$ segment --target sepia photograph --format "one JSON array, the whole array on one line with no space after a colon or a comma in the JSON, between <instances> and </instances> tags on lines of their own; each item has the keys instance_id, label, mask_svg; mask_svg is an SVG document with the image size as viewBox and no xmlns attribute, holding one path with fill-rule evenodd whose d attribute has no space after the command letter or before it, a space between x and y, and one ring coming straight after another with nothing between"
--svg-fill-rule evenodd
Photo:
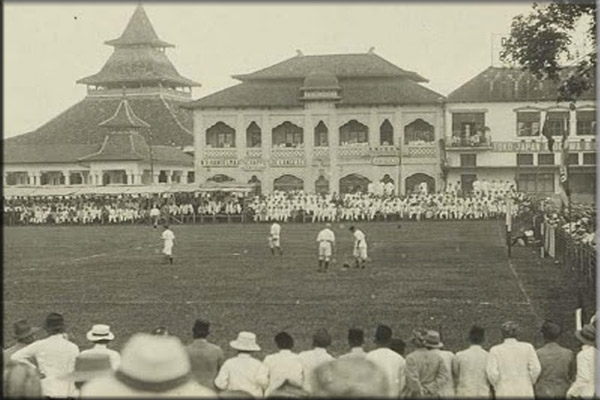
<instances>
[{"instance_id":1,"label":"sepia photograph","mask_svg":"<svg viewBox=\"0 0 600 400\"><path fill-rule=\"evenodd\" d=\"M597 187L596 96L596 2L571 0L466 2L217 2L201 1L35 2L3 1L3 398L195 397L200 398L531 398L596 399L596 193Z\"/></svg>"}]
</instances>

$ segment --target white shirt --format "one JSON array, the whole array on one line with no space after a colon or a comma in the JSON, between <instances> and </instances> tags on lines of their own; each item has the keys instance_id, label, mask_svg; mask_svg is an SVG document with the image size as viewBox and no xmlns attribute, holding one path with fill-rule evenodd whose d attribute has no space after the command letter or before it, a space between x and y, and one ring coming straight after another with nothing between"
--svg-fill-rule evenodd
<instances>
[{"instance_id":1,"label":"white shirt","mask_svg":"<svg viewBox=\"0 0 600 400\"><path fill-rule=\"evenodd\" d=\"M162 233L161 238L167 243L172 244L175 239L175 235L174 234L171 230L167 229Z\"/></svg>"},{"instance_id":2,"label":"white shirt","mask_svg":"<svg viewBox=\"0 0 600 400\"><path fill-rule=\"evenodd\" d=\"M269 382L268 368L263 363L247 354L242 353L237 356L226 360L215 379L215 384L220 390L237 391L243 391L248 393L255 397L263 397L263 391L267 386Z\"/></svg>"},{"instance_id":3,"label":"white shirt","mask_svg":"<svg viewBox=\"0 0 600 400\"><path fill-rule=\"evenodd\" d=\"M495 389L496 397L505 397L534 398L534 393L533 385L541 373L541 366L535 350L530 343L520 342L513 338L508 338L501 344L495 346L490 349L488 361L486 368L488 378Z\"/></svg>"},{"instance_id":4,"label":"white shirt","mask_svg":"<svg viewBox=\"0 0 600 400\"><path fill-rule=\"evenodd\" d=\"M279 238L280 235L281 227L278 223L273 223L270 229L270 235L275 238Z\"/></svg>"},{"instance_id":5,"label":"white shirt","mask_svg":"<svg viewBox=\"0 0 600 400\"><path fill-rule=\"evenodd\" d=\"M103 344L95 344L93 348L81 351L81 354L105 354L109 356L111 366L113 370L117 369L120 363L121 358L119 352L114 350L108 349L107 345Z\"/></svg>"},{"instance_id":6,"label":"white shirt","mask_svg":"<svg viewBox=\"0 0 600 400\"><path fill-rule=\"evenodd\" d=\"M448 378L439 391L439 396L442 398L449 398L454 397L454 382L451 371L452 371L452 363L454 358L454 354L450 351L438 349L433 349L434 352L440 355L448 372Z\"/></svg>"},{"instance_id":7,"label":"white shirt","mask_svg":"<svg viewBox=\"0 0 600 400\"><path fill-rule=\"evenodd\" d=\"M372 362L380 368L386 375L389 386L388 396L398 398L404 389L405 383L405 374L406 362L402 356L389 348L378 348L366 354L366 359Z\"/></svg>"},{"instance_id":8,"label":"white shirt","mask_svg":"<svg viewBox=\"0 0 600 400\"><path fill-rule=\"evenodd\" d=\"M486 373L486 369L489 353L479 345L471 345L468 349L458 352L455 356L452 362L452 370L456 386L456 396L460 398L470 397L481 398L491 398L490 385Z\"/></svg>"},{"instance_id":9,"label":"white shirt","mask_svg":"<svg viewBox=\"0 0 600 400\"><path fill-rule=\"evenodd\" d=\"M353 235L354 235L355 239L355 247L363 248L367 247L366 240L366 238L363 232L357 229L356 229Z\"/></svg>"},{"instance_id":10,"label":"white shirt","mask_svg":"<svg viewBox=\"0 0 600 400\"><path fill-rule=\"evenodd\" d=\"M73 371L75 364L75 360L79 352L78 346L66 339L64 333L53 335L41 340L34 342L27 346L19 350L12 355L11 359L15 361L24 362L31 365L26 359L31 358L35 359L39 369L46 377L41 380L42 386L42 392L44 396L53 397L67 397L72 389L72 384L68 381L57 379L60 377Z\"/></svg>"},{"instance_id":11,"label":"white shirt","mask_svg":"<svg viewBox=\"0 0 600 400\"><path fill-rule=\"evenodd\" d=\"M335 236L333 232L328 228L324 228L326 229L321 230L318 235L317 238L317 242L331 242L333 245L335 242Z\"/></svg>"},{"instance_id":12,"label":"white shirt","mask_svg":"<svg viewBox=\"0 0 600 400\"><path fill-rule=\"evenodd\" d=\"M595 347L583 344L581 351L577 355L576 359L577 365L576 363L577 374L575 380L567 392L567 397L572 397L593 398L595 391L595 354L596 350Z\"/></svg>"},{"instance_id":13,"label":"white shirt","mask_svg":"<svg viewBox=\"0 0 600 400\"><path fill-rule=\"evenodd\" d=\"M301 361L303 367L303 371L304 379L303 389L312 394L312 388L311 381L313 372L316 368L325 363L334 359L326 350L325 348L318 348L318 347L311 350L304 351L298 354Z\"/></svg>"},{"instance_id":14,"label":"white shirt","mask_svg":"<svg viewBox=\"0 0 600 400\"><path fill-rule=\"evenodd\" d=\"M352 347L350 351L350 352L347 353L340 356L339 355L339 359L352 358L350 357L361 358L365 358L367 354L362 347Z\"/></svg>"},{"instance_id":15,"label":"white shirt","mask_svg":"<svg viewBox=\"0 0 600 400\"><path fill-rule=\"evenodd\" d=\"M283 349L277 353L266 356L263 363L268 368L269 383L264 396L269 396L273 391L279 388L287 381L291 384L297 387L302 387L303 381L303 369L302 364L298 355L287 349Z\"/></svg>"}]
</instances>

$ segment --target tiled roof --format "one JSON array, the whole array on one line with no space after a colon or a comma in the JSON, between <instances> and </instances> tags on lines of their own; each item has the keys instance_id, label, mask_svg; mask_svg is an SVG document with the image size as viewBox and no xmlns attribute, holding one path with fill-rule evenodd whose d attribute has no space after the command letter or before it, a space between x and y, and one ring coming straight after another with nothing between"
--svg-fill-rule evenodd
<instances>
[{"instance_id":1,"label":"tiled roof","mask_svg":"<svg viewBox=\"0 0 600 400\"><path fill-rule=\"evenodd\" d=\"M148 18L148 17L142 5L139 3L130 19L126 28L121 36L117 39L106 41L105 43L116 47L121 46L127 46L144 44L156 47L175 47L171 44L160 40Z\"/></svg>"},{"instance_id":2,"label":"tiled roof","mask_svg":"<svg viewBox=\"0 0 600 400\"><path fill-rule=\"evenodd\" d=\"M98 150L98 144L24 144L8 143L5 139L3 147L3 164L34 163L69 163L76 162L79 158Z\"/></svg>"},{"instance_id":3,"label":"tiled roof","mask_svg":"<svg viewBox=\"0 0 600 400\"><path fill-rule=\"evenodd\" d=\"M143 137L138 133L108 133L103 143L98 151L80 158L81 161L129 161L127 160L138 161L150 158L150 147Z\"/></svg>"},{"instance_id":4,"label":"tiled roof","mask_svg":"<svg viewBox=\"0 0 600 400\"><path fill-rule=\"evenodd\" d=\"M48 145L69 145L100 144L104 140L107 130L98 125L113 116L122 99L118 97L111 98L87 97L37 129L29 133L3 140L4 146L21 145L33 146ZM189 146L193 144L192 125L192 117L191 112L180 108L184 101L154 95L152 96L129 96L128 101L137 116L149 124L150 128L141 131L148 142L157 145Z\"/></svg>"},{"instance_id":5,"label":"tiled roof","mask_svg":"<svg viewBox=\"0 0 600 400\"><path fill-rule=\"evenodd\" d=\"M419 82L427 82L426 79L414 72L402 69L381 57L371 52L370 53L354 54L310 55L299 55L263 69L248 74L234 75L237 80L245 81L271 79L287 79L304 78L312 72L324 70L329 71L339 78L362 77L402 77Z\"/></svg>"},{"instance_id":6,"label":"tiled roof","mask_svg":"<svg viewBox=\"0 0 600 400\"><path fill-rule=\"evenodd\" d=\"M78 80L77 83L102 86L120 86L120 84L134 83L156 83L160 82L177 86L199 86L201 85L180 75L165 53L155 48L149 47L137 47L133 48L116 48L99 73Z\"/></svg>"},{"instance_id":7,"label":"tiled roof","mask_svg":"<svg viewBox=\"0 0 600 400\"><path fill-rule=\"evenodd\" d=\"M452 92L448 97L448 101L453 102L499 102L522 101L555 101L558 97L558 92L556 83L550 80L538 80L531 73L515 68L490 67L485 70ZM595 87L582 95L579 99L586 100L595 99Z\"/></svg>"},{"instance_id":8,"label":"tiled roof","mask_svg":"<svg viewBox=\"0 0 600 400\"><path fill-rule=\"evenodd\" d=\"M131 108L127 99L123 99L120 103L114 115L110 118L100 123L99 126L107 128L116 129L139 128L146 128L150 126L144 121L137 117Z\"/></svg>"},{"instance_id":9,"label":"tiled roof","mask_svg":"<svg viewBox=\"0 0 600 400\"><path fill-rule=\"evenodd\" d=\"M340 79L341 99L337 106L380 105L426 104L437 104L445 98L441 95L413 81L405 79ZM185 108L245 107L303 107L300 90L303 84L302 80L280 82L252 81L242 83L204 97L186 104Z\"/></svg>"}]
</instances>

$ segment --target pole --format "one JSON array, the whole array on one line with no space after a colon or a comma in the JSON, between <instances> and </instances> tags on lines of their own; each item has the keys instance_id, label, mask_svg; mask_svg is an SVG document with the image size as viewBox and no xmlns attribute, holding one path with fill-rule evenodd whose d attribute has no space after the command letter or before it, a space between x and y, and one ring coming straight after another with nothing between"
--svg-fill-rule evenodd
<instances>
[{"instance_id":1,"label":"pole","mask_svg":"<svg viewBox=\"0 0 600 400\"><path fill-rule=\"evenodd\" d=\"M506 200L506 218L505 222L506 228L506 238L507 244L508 258L511 258L512 252L512 199L509 193Z\"/></svg>"},{"instance_id":2,"label":"pole","mask_svg":"<svg viewBox=\"0 0 600 400\"><path fill-rule=\"evenodd\" d=\"M150 154L150 165L151 181L151 185L155 184L154 183L154 168L153 151L153 147L152 145L153 141L152 132L150 128L148 131L148 137L150 140L149 146Z\"/></svg>"}]
</instances>

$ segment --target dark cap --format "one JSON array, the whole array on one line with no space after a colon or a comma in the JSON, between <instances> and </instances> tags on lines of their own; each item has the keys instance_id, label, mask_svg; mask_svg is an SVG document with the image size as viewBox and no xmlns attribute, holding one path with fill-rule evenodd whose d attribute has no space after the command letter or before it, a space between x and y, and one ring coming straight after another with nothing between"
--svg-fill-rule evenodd
<instances>
[{"instance_id":1,"label":"dark cap","mask_svg":"<svg viewBox=\"0 0 600 400\"><path fill-rule=\"evenodd\" d=\"M65 327L64 319L62 315L58 313L50 313L47 317L45 323L45 328L48 333L59 333L63 331Z\"/></svg>"},{"instance_id":2,"label":"dark cap","mask_svg":"<svg viewBox=\"0 0 600 400\"><path fill-rule=\"evenodd\" d=\"M380 344L388 344L392 337L392 330L389 326L381 324L381 325L377 326L375 334L375 343Z\"/></svg>"}]
</instances>

